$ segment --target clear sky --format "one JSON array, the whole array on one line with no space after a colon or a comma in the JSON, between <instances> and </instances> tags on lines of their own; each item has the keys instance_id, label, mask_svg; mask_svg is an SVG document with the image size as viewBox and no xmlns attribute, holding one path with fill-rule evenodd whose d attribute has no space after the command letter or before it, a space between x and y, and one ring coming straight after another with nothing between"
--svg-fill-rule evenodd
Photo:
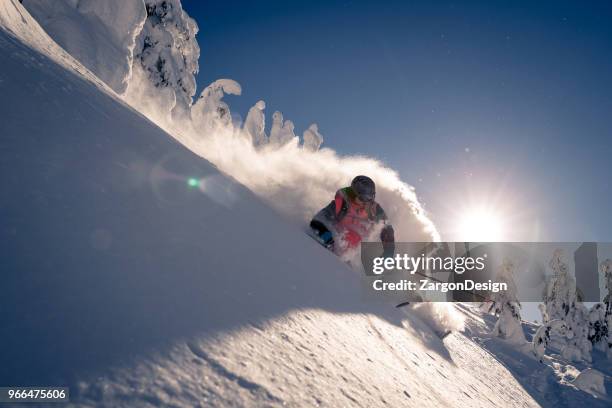
<instances>
[{"instance_id":1,"label":"clear sky","mask_svg":"<svg viewBox=\"0 0 612 408\"><path fill-rule=\"evenodd\" d=\"M453 239L451 230L458 217L474 208L491 207L504 224L504 240L582 241L587 240L612 241L612 170L612 2L517 1L513 2L491 1L447 2L423 1L383 2L303 2L267 1L249 2L183 0L183 6L201 27L198 37L202 52L198 82L200 88L218 78L233 78L243 85L243 96L226 98L233 112L243 116L258 99L265 99L268 126L276 109L295 122L299 135L310 122L317 122L327 145L342 154L366 154L380 159L399 172L403 180L415 186L418 194L446 238Z\"/></svg>"}]
</instances>

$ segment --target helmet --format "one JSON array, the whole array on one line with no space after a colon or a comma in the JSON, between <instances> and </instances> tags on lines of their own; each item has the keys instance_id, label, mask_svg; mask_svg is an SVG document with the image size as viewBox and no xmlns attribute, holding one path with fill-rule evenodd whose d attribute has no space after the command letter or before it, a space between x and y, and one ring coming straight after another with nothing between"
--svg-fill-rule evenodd
<instances>
[{"instance_id":1,"label":"helmet","mask_svg":"<svg viewBox=\"0 0 612 408\"><path fill-rule=\"evenodd\" d=\"M368 177L363 175L359 175L353 179L351 183L351 187L359 199L366 202L373 201L375 197L375 184L373 180Z\"/></svg>"}]
</instances>

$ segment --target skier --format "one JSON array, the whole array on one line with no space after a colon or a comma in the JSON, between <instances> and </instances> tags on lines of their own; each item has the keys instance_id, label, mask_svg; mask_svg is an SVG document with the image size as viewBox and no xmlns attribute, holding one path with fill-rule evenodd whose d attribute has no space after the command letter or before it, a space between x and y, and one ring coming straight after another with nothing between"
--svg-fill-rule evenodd
<instances>
[{"instance_id":1,"label":"skier","mask_svg":"<svg viewBox=\"0 0 612 408\"><path fill-rule=\"evenodd\" d=\"M342 188L336 192L335 199L328 205L319 211L312 219L310 226L321 243L327 248L339 254L349 249L357 247L363 239L368 237L376 225L382 225L380 236L385 250L385 256L392 256L394 251L394 230L389 222L383 209L375 200L375 183L367 176L359 175L353 179L350 186ZM345 245L341 246L335 246L335 238L342 241Z\"/></svg>"}]
</instances>

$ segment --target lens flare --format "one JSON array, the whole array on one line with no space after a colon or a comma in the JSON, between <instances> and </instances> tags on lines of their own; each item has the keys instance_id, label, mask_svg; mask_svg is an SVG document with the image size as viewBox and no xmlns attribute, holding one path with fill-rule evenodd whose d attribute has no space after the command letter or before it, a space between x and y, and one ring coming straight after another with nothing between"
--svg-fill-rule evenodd
<instances>
[{"instance_id":1,"label":"lens flare","mask_svg":"<svg viewBox=\"0 0 612 408\"><path fill-rule=\"evenodd\" d=\"M188 186L194 188L199 187L200 183L200 180L192 177L193 178L189 178L187 181Z\"/></svg>"}]
</instances>

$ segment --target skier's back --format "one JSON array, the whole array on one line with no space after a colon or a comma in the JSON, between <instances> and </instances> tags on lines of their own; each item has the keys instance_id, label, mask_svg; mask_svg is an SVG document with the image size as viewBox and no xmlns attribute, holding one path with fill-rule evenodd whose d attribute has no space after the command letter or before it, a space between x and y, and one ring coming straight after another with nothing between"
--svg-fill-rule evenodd
<instances>
[{"instance_id":1,"label":"skier's back","mask_svg":"<svg viewBox=\"0 0 612 408\"><path fill-rule=\"evenodd\" d=\"M375 184L369 177L361 175L353 179L350 186L339 189L336 193L334 200L328 205L319 211L311 221L310 226L323 244L323 245L337 253L343 252L347 249L357 247L363 239L367 239L377 225L381 225L380 239L388 247L392 247L394 242L394 230L388 221L384 210L375 200ZM344 245L336 245L336 241L341 241Z\"/></svg>"}]
</instances>

